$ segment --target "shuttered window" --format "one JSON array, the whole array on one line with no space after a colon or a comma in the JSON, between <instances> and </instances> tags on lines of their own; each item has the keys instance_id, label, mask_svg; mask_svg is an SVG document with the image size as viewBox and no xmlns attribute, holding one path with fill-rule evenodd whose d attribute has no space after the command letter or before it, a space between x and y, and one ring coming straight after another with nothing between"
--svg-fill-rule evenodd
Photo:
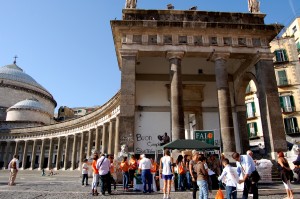
<instances>
[{"instance_id":1,"label":"shuttered window","mask_svg":"<svg viewBox=\"0 0 300 199\"><path fill-rule=\"evenodd\" d=\"M286 72L285 70L279 70L281 71L277 71L278 81L278 86L288 85L288 81L287 77Z\"/></svg>"},{"instance_id":2,"label":"shuttered window","mask_svg":"<svg viewBox=\"0 0 300 199\"><path fill-rule=\"evenodd\" d=\"M257 123L255 122L251 123L248 123L247 126L248 134L249 138L252 138L257 136L258 129L257 128Z\"/></svg>"},{"instance_id":3,"label":"shuttered window","mask_svg":"<svg viewBox=\"0 0 300 199\"><path fill-rule=\"evenodd\" d=\"M254 102L251 102L246 104L247 112L247 118L251 118L255 117L255 111L256 113L255 104Z\"/></svg>"},{"instance_id":4,"label":"shuttered window","mask_svg":"<svg viewBox=\"0 0 300 199\"><path fill-rule=\"evenodd\" d=\"M288 57L285 49L278 49L280 50L275 50L274 53L276 57L276 62L283 62L288 61Z\"/></svg>"},{"instance_id":5,"label":"shuttered window","mask_svg":"<svg viewBox=\"0 0 300 199\"><path fill-rule=\"evenodd\" d=\"M298 125L297 118L293 117L291 118L285 118L284 121L285 130L286 134L288 134L299 133L299 129Z\"/></svg>"},{"instance_id":6,"label":"shuttered window","mask_svg":"<svg viewBox=\"0 0 300 199\"><path fill-rule=\"evenodd\" d=\"M291 96L280 96L280 105L282 109L283 112L293 112L295 111L295 107L294 98L291 94Z\"/></svg>"}]
</instances>

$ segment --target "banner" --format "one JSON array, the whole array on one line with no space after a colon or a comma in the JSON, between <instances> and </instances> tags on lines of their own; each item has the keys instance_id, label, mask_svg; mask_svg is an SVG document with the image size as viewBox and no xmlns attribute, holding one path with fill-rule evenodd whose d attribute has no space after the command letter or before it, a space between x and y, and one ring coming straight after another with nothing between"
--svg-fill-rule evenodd
<instances>
[{"instance_id":1,"label":"banner","mask_svg":"<svg viewBox=\"0 0 300 199\"><path fill-rule=\"evenodd\" d=\"M197 140L199 140L207 143L213 145L217 145L215 144L214 131L212 130L197 130L195 131L194 132L196 141Z\"/></svg>"}]
</instances>

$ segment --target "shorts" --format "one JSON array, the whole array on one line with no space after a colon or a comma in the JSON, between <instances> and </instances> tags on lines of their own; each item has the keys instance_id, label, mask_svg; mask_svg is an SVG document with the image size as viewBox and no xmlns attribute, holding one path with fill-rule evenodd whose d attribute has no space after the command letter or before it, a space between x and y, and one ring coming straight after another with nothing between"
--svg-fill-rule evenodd
<instances>
[{"instance_id":1,"label":"shorts","mask_svg":"<svg viewBox=\"0 0 300 199\"><path fill-rule=\"evenodd\" d=\"M172 180L173 174L169 175L163 175L162 173L162 179L165 180Z\"/></svg>"}]
</instances>

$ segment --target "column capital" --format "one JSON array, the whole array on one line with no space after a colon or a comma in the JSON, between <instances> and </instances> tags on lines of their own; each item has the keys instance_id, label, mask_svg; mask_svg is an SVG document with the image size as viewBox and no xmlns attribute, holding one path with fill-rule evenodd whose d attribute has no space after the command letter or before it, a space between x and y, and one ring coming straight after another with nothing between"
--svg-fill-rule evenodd
<instances>
[{"instance_id":1,"label":"column capital","mask_svg":"<svg viewBox=\"0 0 300 199\"><path fill-rule=\"evenodd\" d=\"M137 57L138 55L138 51L136 50L130 50L122 49L119 51L122 58L125 57Z\"/></svg>"},{"instance_id":2,"label":"column capital","mask_svg":"<svg viewBox=\"0 0 300 199\"><path fill-rule=\"evenodd\" d=\"M258 61L263 60L269 60L273 61L274 55L273 53L262 53L258 52Z\"/></svg>"},{"instance_id":3,"label":"column capital","mask_svg":"<svg viewBox=\"0 0 300 199\"><path fill-rule=\"evenodd\" d=\"M181 51L168 51L166 55L166 58L170 60L170 59L174 59L174 58L182 60L185 54L185 52Z\"/></svg>"},{"instance_id":4,"label":"column capital","mask_svg":"<svg viewBox=\"0 0 300 199\"><path fill-rule=\"evenodd\" d=\"M220 52L216 52L214 51L211 57L211 61L216 62L214 61L221 60L227 61L229 59L230 53Z\"/></svg>"}]
</instances>

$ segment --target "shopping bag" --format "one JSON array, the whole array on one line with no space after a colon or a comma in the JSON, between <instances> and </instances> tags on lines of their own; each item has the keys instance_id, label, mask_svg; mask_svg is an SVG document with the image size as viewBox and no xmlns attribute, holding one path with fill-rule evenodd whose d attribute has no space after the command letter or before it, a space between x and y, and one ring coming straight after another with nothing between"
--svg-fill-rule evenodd
<instances>
[{"instance_id":1,"label":"shopping bag","mask_svg":"<svg viewBox=\"0 0 300 199\"><path fill-rule=\"evenodd\" d=\"M216 194L215 199L224 199L224 195L221 189L219 189Z\"/></svg>"}]
</instances>

